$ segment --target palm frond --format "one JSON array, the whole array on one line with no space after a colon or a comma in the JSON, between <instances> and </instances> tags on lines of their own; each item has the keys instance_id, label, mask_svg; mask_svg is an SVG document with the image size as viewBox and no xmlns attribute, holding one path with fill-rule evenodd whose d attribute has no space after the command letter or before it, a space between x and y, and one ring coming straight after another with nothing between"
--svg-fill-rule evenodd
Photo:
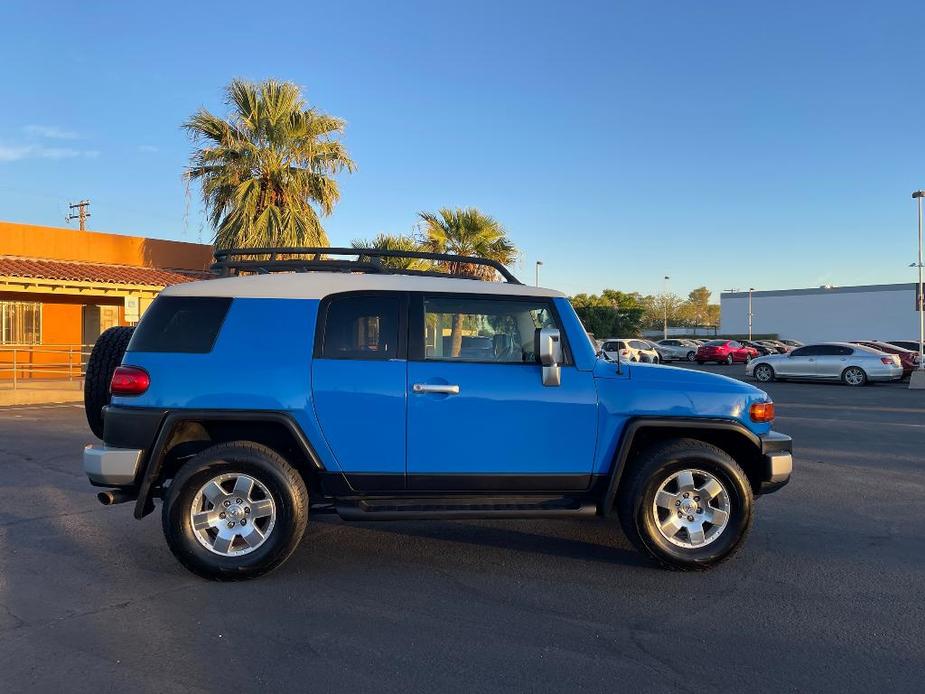
<instances>
[{"instance_id":1,"label":"palm frond","mask_svg":"<svg viewBox=\"0 0 925 694\"><path fill-rule=\"evenodd\" d=\"M201 108L181 125L198 147L192 152L185 176L199 182L209 220L215 231L215 243L219 248L297 245L302 246L329 245L320 217L330 215L340 198L339 188L333 177L343 171L354 172L355 164L338 138L344 128L344 121L308 107L297 85L271 79L258 83L235 79L226 88L226 103L231 111L225 119Z\"/></svg>"}]
</instances>

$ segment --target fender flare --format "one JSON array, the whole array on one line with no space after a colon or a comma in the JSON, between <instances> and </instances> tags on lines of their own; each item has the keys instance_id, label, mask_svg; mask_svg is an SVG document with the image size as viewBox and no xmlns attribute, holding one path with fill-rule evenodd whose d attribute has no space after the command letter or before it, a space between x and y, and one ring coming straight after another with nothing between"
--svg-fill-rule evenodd
<instances>
[{"instance_id":1,"label":"fender flare","mask_svg":"<svg viewBox=\"0 0 925 694\"><path fill-rule=\"evenodd\" d=\"M267 422L281 424L288 429L310 462L313 469L318 472L324 472L325 468L311 443L289 413L274 411L224 410L176 410L167 412L161 423L151 449L147 452L143 464L143 472L134 509L134 518L140 519L155 510L151 491L160 477L168 449L168 445L177 425L190 421L216 421Z\"/></svg>"},{"instance_id":2,"label":"fender flare","mask_svg":"<svg viewBox=\"0 0 925 694\"><path fill-rule=\"evenodd\" d=\"M754 445L756 452L760 452L762 447L760 437L735 419L683 417L653 417L641 416L631 418L623 428L613 461L606 490L601 500L600 511L603 516L610 517L616 515L615 501L618 488L637 434L641 429L698 429L706 431L723 431L736 433Z\"/></svg>"}]
</instances>

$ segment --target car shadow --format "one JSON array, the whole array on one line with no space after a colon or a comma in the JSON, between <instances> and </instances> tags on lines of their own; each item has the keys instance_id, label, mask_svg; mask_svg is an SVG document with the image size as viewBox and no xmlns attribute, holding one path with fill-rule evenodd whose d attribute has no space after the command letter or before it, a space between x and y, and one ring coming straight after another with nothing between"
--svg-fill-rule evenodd
<instances>
[{"instance_id":1,"label":"car shadow","mask_svg":"<svg viewBox=\"0 0 925 694\"><path fill-rule=\"evenodd\" d=\"M344 524L350 526L356 525L368 531L382 532L405 537L456 543L584 561L592 561L606 564L645 567L656 567L635 549L617 546L575 537L568 537L540 532L528 532L508 527L499 527L487 524L497 521L416 521L354 522ZM626 542L617 523L598 519L598 521L581 521L581 525L590 525L595 535L607 535L600 539L605 542L611 538ZM543 520L543 524L550 528L569 521ZM335 516L330 516L319 522L336 524L343 523ZM579 533L578 528L566 528L566 532ZM513 520L509 523L527 523L531 521Z\"/></svg>"}]
</instances>

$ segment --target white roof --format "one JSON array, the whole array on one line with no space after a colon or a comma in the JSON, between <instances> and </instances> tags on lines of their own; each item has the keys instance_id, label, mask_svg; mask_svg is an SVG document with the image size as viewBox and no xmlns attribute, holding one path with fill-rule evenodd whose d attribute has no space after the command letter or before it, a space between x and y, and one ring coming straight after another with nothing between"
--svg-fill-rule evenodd
<instances>
[{"instance_id":1,"label":"white roof","mask_svg":"<svg viewBox=\"0 0 925 694\"><path fill-rule=\"evenodd\" d=\"M563 297L562 293L554 290L516 284L465 279L393 274L374 274L331 272L310 272L306 273L276 273L230 277L167 286L160 294L168 296L196 296L211 297L320 299L328 295L342 292L370 290L399 291L413 291L435 293L474 293L508 296L545 297Z\"/></svg>"}]
</instances>

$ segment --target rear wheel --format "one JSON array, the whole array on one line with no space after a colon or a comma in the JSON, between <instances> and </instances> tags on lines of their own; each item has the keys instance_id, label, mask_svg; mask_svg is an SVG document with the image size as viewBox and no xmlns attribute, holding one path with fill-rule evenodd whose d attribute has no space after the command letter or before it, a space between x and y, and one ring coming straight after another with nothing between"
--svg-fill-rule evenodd
<instances>
[{"instance_id":1,"label":"rear wheel","mask_svg":"<svg viewBox=\"0 0 925 694\"><path fill-rule=\"evenodd\" d=\"M695 360L695 352L691 351L686 354L687 361L691 362Z\"/></svg>"},{"instance_id":2,"label":"rear wheel","mask_svg":"<svg viewBox=\"0 0 925 694\"><path fill-rule=\"evenodd\" d=\"M120 365L134 329L130 327L113 327L103 332L96 341L87 363L84 384L84 397L85 413L90 429L99 438L103 438L103 420L102 409L111 402L110 385L115 368Z\"/></svg>"},{"instance_id":3,"label":"rear wheel","mask_svg":"<svg viewBox=\"0 0 925 694\"><path fill-rule=\"evenodd\" d=\"M252 442L239 441L210 447L185 464L168 488L162 514L163 531L171 551L186 568L202 577L217 580L240 580L260 576L282 564L293 552L305 531L308 514L308 493L300 474L272 449Z\"/></svg>"},{"instance_id":4,"label":"rear wheel","mask_svg":"<svg viewBox=\"0 0 925 694\"><path fill-rule=\"evenodd\" d=\"M734 358L732 354L728 354L726 358L724 363L727 365L732 365L734 362Z\"/></svg>"},{"instance_id":5,"label":"rear wheel","mask_svg":"<svg viewBox=\"0 0 925 694\"><path fill-rule=\"evenodd\" d=\"M862 386L866 384L868 379L865 371L859 367L852 366L845 369L842 374L842 379L845 384L852 386Z\"/></svg>"},{"instance_id":6,"label":"rear wheel","mask_svg":"<svg viewBox=\"0 0 925 694\"><path fill-rule=\"evenodd\" d=\"M750 485L742 469L728 454L713 445L694 439L681 439L653 446L638 456L620 486L617 511L624 531L633 544L668 568L686 570L708 568L730 557L740 546L751 526L753 498Z\"/></svg>"}]
</instances>

